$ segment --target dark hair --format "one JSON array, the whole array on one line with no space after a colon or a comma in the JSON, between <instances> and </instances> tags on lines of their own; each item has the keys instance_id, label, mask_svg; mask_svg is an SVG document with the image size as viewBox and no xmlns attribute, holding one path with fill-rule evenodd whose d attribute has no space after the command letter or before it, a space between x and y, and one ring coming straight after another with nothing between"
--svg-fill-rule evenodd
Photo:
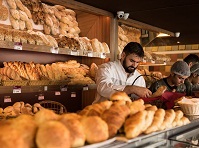
<instances>
[{"instance_id":1,"label":"dark hair","mask_svg":"<svg viewBox=\"0 0 199 148\"><path fill-rule=\"evenodd\" d=\"M142 47L139 43L135 42L130 42L124 47L123 51L126 55L126 56L133 53L142 58L144 57L144 51Z\"/></svg>"},{"instance_id":2,"label":"dark hair","mask_svg":"<svg viewBox=\"0 0 199 148\"><path fill-rule=\"evenodd\" d=\"M188 64L192 62L193 63L198 63L199 61L199 57L195 54L189 54L188 56L184 58L184 61Z\"/></svg>"}]
</instances>

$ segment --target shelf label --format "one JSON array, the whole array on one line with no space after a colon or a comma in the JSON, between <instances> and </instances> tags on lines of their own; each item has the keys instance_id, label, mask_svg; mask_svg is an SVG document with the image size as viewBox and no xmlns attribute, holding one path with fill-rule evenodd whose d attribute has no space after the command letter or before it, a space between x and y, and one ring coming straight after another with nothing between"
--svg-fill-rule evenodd
<instances>
[{"instance_id":1,"label":"shelf label","mask_svg":"<svg viewBox=\"0 0 199 148\"><path fill-rule=\"evenodd\" d=\"M13 93L21 93L21 86L14 86L13 89Z\"/></svg>"},{"instance_id":2,"label":"shelf label","mask_svg":"<svg viewBox=\"0 0 199 148\"><path fill-rule=\"evenodd\" d=\"M44 95L43 94L39 94L38 99L39 100L44 100Z\"/></svg>"},{"instance_id":3,"label":"shelf label","mask_svg":"<svg viewBox=\"0 0 199 148\"><path fill-rule=\"evenodd\" d=\"M67 91L67 86L66 85L64 86L60 86L60 90L63 91Z\"/></svg>"},{"instance_id":4,"label":"shelf label","mask_svg":"<svg viewBox=\"0 0 199 148\"><path fill-rule=\"evenodd\" d=\"M106 53L100 53L100 58L101 58L105 59L106 57Z\"/></svg>"},{"instance_id":5,"label":"shelf label","mask_svg":"<svg viewBox=\"0 0 199 148\"><path fill-rule=\"evenodd\" d=\"M11 97L9 96L4 96L4 103L11 102L12 102Z\"/></svg>"},{"instance_id":6,"label":"shelf label","mask_svg":"<svg viewBox=\"0 0 199 148\"><path fill-rule=\"evenodd\" d=\"M61 95L61 92L60 91L56 91L55 94L56 96Z\"/></svg>"},{"instance_id":7,"label":"shelf label","mask_svg":"<svg viewBox=\"0 0 199 148\"><path fill-rule=\"evenodd\" d=\"M20 42L15 42L14 45L14 49L17 50L22 50L22 43Z\"/></svg>"},{"instance_id":8,"label":"shelf label","mask_svg":"<svg viewBox=\"0 0 199 148\"><path fill-rule=\"evenodd\" d=\"M83 91L87 91L88 89L88 85L84 86L83 87Z\"/></svg>"},{"instance_id":9,"label":"shelf label","mask_svg":"<svg viewBox=\"0 0 199 148\"><path fill-rule=\"evenodd\" d=\"M71 55L78 56L79 55L79 51L75 50L71 50Z\"/></svg>"},{"instance_id":10,"label":"shelf label","mask_svg":"<svg viewBox=\"0 0 199 148\"><path fill-rule=\"evenodd\" d=\"M59 48L57 47L53 47L50 49L51 53L58 54L59 52Z\"/></svg>"},{"instance_id":11,"label":"shelf label","mask_svg":"<svg viewBox=\"0 0 199 148\"><path fill-rule=\"evenodd\" d=\"M44 91L47 91L48 90L48 86L44 86Z\"/></svg>"},{"instance_id":12,"label":"shelf label","mask_svg":"<svg viewBox=\"0 0 199 148\"><path fill-rule=\"evenodd\" d=\"M89 57L93 57L93 52L88 52L87 55Z\"/></svg>"},{"instance_id":13,"label":"shelf label","mask_svg":"<svg viewBox=\"0 0 199 148\"><path fill-rule=\"evenodd\" d=\"M75 98L76 96L76 92L71 92L71 98Z\"/></svg>"}]
</instances>

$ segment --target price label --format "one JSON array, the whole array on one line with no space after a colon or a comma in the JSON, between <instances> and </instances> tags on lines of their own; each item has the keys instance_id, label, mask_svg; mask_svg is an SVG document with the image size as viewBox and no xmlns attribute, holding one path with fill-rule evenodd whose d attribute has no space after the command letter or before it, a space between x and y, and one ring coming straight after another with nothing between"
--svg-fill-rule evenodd
<instances>
[{"instance_id":1,"label":"price label","mask_svg":"<svg viewBox=\"0 0 199 148\"><path fill-rule=\"evenodd\" d=\"M60 91L56 91L55 94L56 95L61 95L61 92Z\"/></svg>"},{"instance_id":2,"label":"price label","mask_svg":"<svg viewBox=\"0 0 199 148\"><path fill-rule=\"evenodd\" d=\"M88 52L87 55L89 57L93 57L93 53L92 52Z\"/></svg>"},{"instance_id":3,"label":"price label","mask_svg":"<svg viewBox=\"0 0 199 148\"><path fill-rule=\"evenodd\" d=\"M78 56L79 54L80 53L76 50L71 50L71 55Z\"/></svg>"},{"instance_id":4,"label":"price label","mask_svg":"<svg viewBox=\"0 0 199 148\"><path fill-rule=\"evenodd\" d=\"M58 54L59 52L59 48L57 47L53 47L50 49L51 53Z\"/></svg>"},{"instance_id":5,"label":"price label","mask_svg":"<svg viewBox=\"0 0 199 148\"><path fill-rule=\"evenodd\" d=\"M14 45L14 49L17 50L22 50L22 43L18 42L15 42Z\"/></svg>"},{"instance_id":6,"label":"price label","mask_svg":"<svg viewBox=\"0 0 199 148\"><path fill-rule=\"evenodd\" d=\"M67 86L60 86L60 90L63 91L67 91Z\"/></svg>"},{"instance_id":7,"label":"price label","mask_svg":"<svg viewBox=\"0 0 199 148\"><path fill-rule=\"evenodd\" d=\"M88 90L88 86L86 85L87 86L83 86L83 91L87 91Z\"/></svg>"},{"instance_id":8,"label":"price label","mask_svg":"<svg viewBox=\"0 0 199 148\"><path fill-rule=\"evenodd\" d=\"M153 60L151 60L151 63L155 64L155 61Z\"/></svg>"},{"instance_id":9,"label":"price label","mask_svg":"<svg viewBox=\"0 0 199 148\"><path fill-rule=\"evenodd\" d=\"M71 98L75 98L76 96L76 92L71 92Z\"/></svg>"},{"instance_id":10,"label":"price label","mask_svg":"<svg viewBox=\"0 0 199 148\"><path fill-rule=\"evenodd\" d=\"M21 86L14 86L13 89L13 93L21 93Z\"/></svg>"},{"instance_id":11,"label":"price label","mask_svg":"<svg viewBox=\"0 0 199 148\"><path fill-rule=\"evenodd\" d=\"M41 94L38 96L38 100L44 100L44 96L45 95Z\"/></svg>"},{"instance_id":12,"label":"price label","mask_svg":"<svg viewBox=\"0 0 199 148\"><path fill-rule=\"evenodd\" d=\"M48 86L44 86L44 91L47 91L48 90Z\"/></svg>"},{"instance_id":13,"label":"price label","mask_svg":"<svg viewBox=\"0 0 199 148\"><path fill-rule=\"evenodd\" d=\"M100 58L104 58L102 59L106 58L106 54L104 53L100 53Z\"/></svg>"},{"instance_id":14,"label":"price label","mask_svg":"<svg viewBox=\"0 0 199 148\"><path fill-rule=\"evenodd\" d=\"M12 102L11 97L9 96L4 96L4 103L11 102Z\"/></svg>"}]
</instances>

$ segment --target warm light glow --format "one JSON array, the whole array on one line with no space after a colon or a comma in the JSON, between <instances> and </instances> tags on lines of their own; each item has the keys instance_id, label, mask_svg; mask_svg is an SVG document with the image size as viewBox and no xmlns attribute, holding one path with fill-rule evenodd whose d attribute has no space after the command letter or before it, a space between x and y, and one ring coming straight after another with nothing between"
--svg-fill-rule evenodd
<instances>
[{"instance_id":1,"label":"warm light glow","mask_svg":"<svg viewBox=\"0 0 199 148\"><path fill-rule=\"evenodd\" d=\"M171 36L169 34L161 33L160 33L156 36L159 37L164 37Z\"/></svg>"}]
</instances>

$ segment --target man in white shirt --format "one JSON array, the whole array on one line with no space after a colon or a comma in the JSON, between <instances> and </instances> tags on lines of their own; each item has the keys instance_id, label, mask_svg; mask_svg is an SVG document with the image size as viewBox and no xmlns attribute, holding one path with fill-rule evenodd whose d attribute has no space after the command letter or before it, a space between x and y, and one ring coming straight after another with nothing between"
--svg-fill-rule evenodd
<instances>
[{"instance_id":1,"label":"man in white shirt","mask_svg":"<svg viewBox=\"0 0 199 148\"><path fill-rule=\"evenodd\" d=\"M130 42L125 46L121 55L121 59L118 61L110 62L100 65L96 75L97 93L95 101L92 103L96 103L104 101L110 98L111 95L117 91L123 91L135 98L142 97L148 97L152 94L150 90L146 88L145 80L144 79L136 69L144 56L144 52L142 46L138 43L134 42Z\"/></svg>"}]
</instances>

